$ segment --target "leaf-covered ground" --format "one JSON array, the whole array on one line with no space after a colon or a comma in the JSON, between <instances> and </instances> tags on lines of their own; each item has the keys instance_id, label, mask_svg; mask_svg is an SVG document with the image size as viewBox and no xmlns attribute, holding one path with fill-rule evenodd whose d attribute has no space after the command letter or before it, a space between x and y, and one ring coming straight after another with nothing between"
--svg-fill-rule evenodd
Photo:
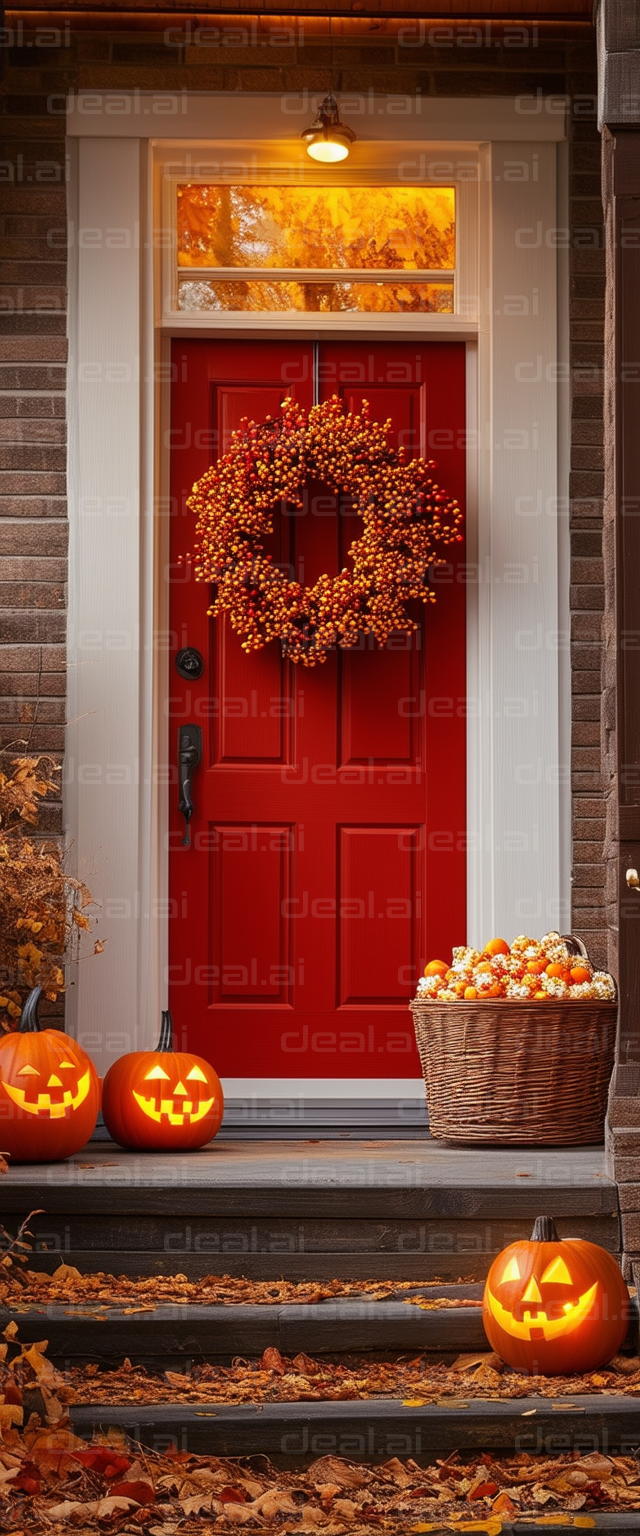
<instances>
[{"instance_id":1,"label":"leaf-covered ground","mask_svg":"<svg viewBox=\"0 0 640 1536\"><path fill-rule=\"evenodd\" d=\"M29 1536L92 1536L99 1532L120 1532L140 1536L206 1536L240 1527L300 1536L321 1531L326 1536L363 1536L371 1532L478 1531L497 1536L506 1521L534 1518L548 1528L560 1510L579 1529L594 1527L589 1511L640 1510L640 1471L636 1458L590 1454L537 1459L523 1452L514 1457L477 1456L467 1461L455 1454L429 1468L394 1458L380 1466L359 1465L335 1456L320 1457L303 1471L284 1472L274 1468L263 1454L234 1460L175 1451L160 1456L129 1445L116 1434L87 1446L65 1430L19 1434L14 1428L0 1440L0 1525L3 1531Z\"/></svg>"},{"instance_id":2,"label":"leaf-covered ground","mask_svg":"<svg viewBox=\"0 0 640 1536\"><path fill-rule=\"evenodd\" d=\"M73 1367L58 1383L62 1402L145 1404L161 1402L228 1403L367 1400L373 1398L399 1399L416 1406L454 1399L461 1404L472 1399L513 1399L536 1396L556 1399L576 1394L625 1395L640 1396L640 1359L618 1356L613 1367L578 1377L529 1377L506 1368L494 1353L459 1356L452 1365L430 1363L426 1356L381 1362L364 1355L333 1361L300 1353L292 1359L282 1356L276 1348L268 1348L257 1361L236 1360L228 1367L210 1363L194 1364L188 1374L168 1370L161 1374L125 1363L115 1370L104 1370L95 1364Z\"/></svg>"},{"instance_id":3,"label":"leaf-covered ground","mask_svg":"<svg viewBox=\"0 0 640 1536\"><path fill-rule=\"evenodd\" d=\"M74 1366L64 1373L56 1370L46 1355L47 1341L19 1347L15 1321L4 1330L4 1352L13 1344L18 1352L0 1367L5 1387L22 1423L22 1408L45 1414L42 1404L33 1398L34 1390L45 1399L47 1422L57 1423L73 1403L148 1404L170 1402L227 1404L395 1399L416 1406L454 1400L461 1406L473 1399L513 1399L536 1396L556 1399L581 1394L640 1396L640 1358L619 1356L605 1369L580 1377L528 1377L511 1370L492 1352L461 1355L450 1365L431 1363L425 1355L382 1362L365 1355L334 1361L300 1352L293 1359L282 1355L277 1348L267 1348L259 1360L235 1359L230 1366L196 1362L188 1372L154 1371L126 1360L116 1368L105 1369L94 1363ZM86 1347L91 1351L90 1320Z\"/></svg>"},{"instance_id":4,"label":"leaf-covered ground","mask_svg":"<svg viewBox=\"0 0 640 1536\"><path fill-rule=\"evenodd\" d=\"M182 1273L144 1278L111 1275L100 1271L83 1275L76 1267L62 1263L52 1274L30 1269L24 1270L14 1264L7 1266L6 1261L0 1261L0 1305L13 1307L73 1303L99 1303L106 1307L112 1306L145 1305L151 1308L160 1305L188 1303L202 1305L275 1305L286 1303L310 1304L328 1299L365 1296L370 1300L385 1300L417 1289L416 1281L347 1281L339 1280L294 1282L282 1279L260 1281L239 1277L211 1275L191 1281ZM476 1307L482 1304L474 1300L439 1299L436 1305L447 1307L465 1306ZM429 1290L444 1282L436 1280L429 1283ZM473 1277L466 1277L468 1283L473 1283Z\"/></svg>"}]
</instances>

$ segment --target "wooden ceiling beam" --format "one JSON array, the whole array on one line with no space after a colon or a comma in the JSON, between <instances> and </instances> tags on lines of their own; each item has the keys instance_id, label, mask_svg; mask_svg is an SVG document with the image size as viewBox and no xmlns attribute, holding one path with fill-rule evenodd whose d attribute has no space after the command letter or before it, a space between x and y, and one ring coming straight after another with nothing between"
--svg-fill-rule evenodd
<instances>
[{"instance_id":1,"label":"wooden ceiling beam","mask_svg":"<svg viewBox=\"0 0 640 1536\"><path fill-rule=\"evenodd\" d=\"M592 0L534 0L527 5L519 0L432 0L426 8L423 0L278 0L278 15L272 13L268 0L238 0L233 11L229 9L229 0L211 0L206 11L199 11L186 0L174 0L169 9L165 0L67 0L62 7L57 0L37 0L33 3L7 8L6 25L14 25L20 20L29 27L71 21L76 25L100 26L106 23L171 25L180 16L189 17L194 26L207 27L214 23L232 25L251 18L271 33L293 18L303 22L310 36L325 36L330 20L334 37L369 37L374 31L383 36L393 36L399 27L418 20L426 27L448 25L457 28L490 24L494 28L534 24L547 31L592 27Z\"/></svg>"}]
</instances>

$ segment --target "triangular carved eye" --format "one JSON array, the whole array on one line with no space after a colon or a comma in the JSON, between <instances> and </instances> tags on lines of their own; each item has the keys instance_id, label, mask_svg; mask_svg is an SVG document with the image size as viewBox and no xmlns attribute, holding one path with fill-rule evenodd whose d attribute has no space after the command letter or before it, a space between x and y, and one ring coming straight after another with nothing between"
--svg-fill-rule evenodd
<instances>
[{"instance_id":1,"label":"triangular carved eye","mask_svg":"<svg viewBox=\"0 0 640 1536\"><path fill-rule=\"evenodd\" d=\"M145 1080L156 1080L160 1079L169 1081L169 1076L158 1063L145 1075Z\"/></svg>"},{"instance_id":2,"label":"triangular carved eye","mask_svg":"<svg viewBox=\"0 0 640 1536\"><path fill-rule=\"evenodd\" d=\"M567 1266L561 1257L557 1256L546 1268L542 1277L542 1283L548 1282L572 1285L573 1283L569 1272Z\"/></svg>"},{"instance_id":3,"label":"triangular carved eye","mask_svg":"<svg viewBox=\"0 0 640 1536\"><path fill-rule=\"evenodd\" d=\"M57 1064L61 1068L74 1069L74 1063L64 1060Z\"/></svg>"},{"instance_id":4,"label":"triangular carved eye","mask_svg":"<svg viewBox=\"0 0 640 1536\"><path fill-rule=\"evenodd\" d=\"M196 1064L187 1075L187 1081L195 1080L206 1083L207 1079L205 1074L200 1067Z\"/></svg>"},{"instance_id":5,"label":"triangular carved eye","mask_svg":"<svg viewBox=\"0 0 640 1536\"><path fill-rule=\"evenodd\" d=\"M30 1075L40 1075L39 1071L29 1064L27 1064L22 1068L18 1071L17 1076Z\"/></svg>"},{"instance_id":6,"label":"triangular carved eye","mask_svg":"<svg viewBox=\"0 0 640 1536\"><path fill-rule=\"evenodd\" d=\"M501 1278L501 1283L518 1280L522 1278L516 1256L512 1256L508 1262Z\"/></svg>"}]
</instances>

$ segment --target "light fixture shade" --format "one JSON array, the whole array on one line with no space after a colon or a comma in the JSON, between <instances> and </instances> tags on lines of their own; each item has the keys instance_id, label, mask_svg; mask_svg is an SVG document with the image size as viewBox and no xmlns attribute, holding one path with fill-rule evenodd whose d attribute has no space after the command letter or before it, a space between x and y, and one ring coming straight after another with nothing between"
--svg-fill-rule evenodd
<instances>
[{"instance_id":1,"label":"light fixture shade","mask_svg":"<svg viewBox=\"0 0 640 1536\"><path fill-rule=\"evenodd\" d=\"M341 121L337 102L332 94L328 94L320 104L316 118L310 126L302 131L301 135L309 156L318 162L326 164L337 163L348 157L351 145L356 137L355 132Z\"/></svg>"}]
</instances>

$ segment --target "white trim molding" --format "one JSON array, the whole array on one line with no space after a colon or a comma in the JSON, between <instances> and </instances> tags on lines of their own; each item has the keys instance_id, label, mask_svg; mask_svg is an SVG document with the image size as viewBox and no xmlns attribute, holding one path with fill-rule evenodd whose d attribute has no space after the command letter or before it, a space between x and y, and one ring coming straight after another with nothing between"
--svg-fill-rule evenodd
<instances>
[{"instance_id":1,"label":"white trim molding","mask_svg":"<svg viewBox=\"0 0 640 1536\"><path fill-rule=\"evenodd\" d=\"M72 995L74 1027L103 1069L124 1050L154 1044L164 992L169 907L164 852L168 788L164 703L168 680L161 575L167 555L169 342L173 334L265 334L292 334L289 316L182 316L166 311L160 250L155 235L167 169L220 165L230 180L298 164L300 114L284 113L279 96L85 92L70 98L67 125L71 144L70 253L70 509L69 718L66 823L78 870L100 900L106 949L100 960L81 967ZM561 685L568 521L562 510L566 462L558 326L560 217L556 200L558 145L565 135L563 98L425 100L412 116L393 115L388 97L366 98L350 180L395 181L412 166L413 185L449 179L466 163L470 174L460 178L466 231L457 287L467 302L455 315L384 316L386 334L464 338L468 355L468 724L469 940L565 925L568 913L570 802ZM296 335L381 334L373 316L296 316ZM368 1096L412 1097L406 1084L384 1083ZM304 1097L327 1099L327 1084L303 1083ZM245 1082L229 1085L236 1099L251 1093ZM363 1095L345 1080L335 1095Z\"/></svg>"},{"instance_id":2,"label":"white trim molding","mask_svg":"<svg viewBox=\"0 0 640 1536\"><path fill-rule=\"evenodd\" d=\"M290 164L293 151L300 163L306 164L299 134L319 105L324 93L199 92L184 90L154 92L139 90L82 91L50 99L50 112L66 113L68 137L138 137L160 142L166 147L190 140L199 160L212 161L212 141L219 140L232 145L233 158L214 172L204 172L212 180L223 174L235 175L260 146L267 146L273 156ZM458 148L483 142L556 142L565 138L568 97L537 92L516 97L426 97L401 94L380 94L370 91L340 93L341 114L355 126L358 144L376 143L390 159L397 144L404 154L408 146L422 153L434 144L441 155L444 145ZM403 180L405 166L397 168Z\"/></svg>"}]
</instances>

